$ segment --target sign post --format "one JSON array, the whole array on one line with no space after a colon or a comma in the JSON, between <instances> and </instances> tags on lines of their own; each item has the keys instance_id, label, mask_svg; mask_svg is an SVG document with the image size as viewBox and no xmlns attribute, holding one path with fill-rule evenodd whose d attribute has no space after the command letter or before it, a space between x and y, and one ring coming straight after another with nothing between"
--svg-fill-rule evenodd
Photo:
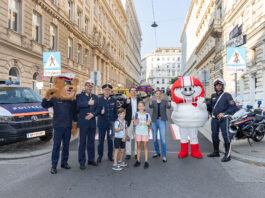
<instances>
[{"instance_id":1,"label":"sign post","mask_svg":"<svg viewBox=\"0 0 265 198\"><path fill-rule=\"evenodd\" d=\"M94 84L94 93L96 93L96 86L100 86L101 82L101 80L100 71L91 71L90 75L92 80Z\"/></svg>"},{"instance_id":2,"label":"sign post","mask_svg":"<svg viewBox=\"0 0 265 198\"><path fill-rule=\"evenodd\" d=\"M206 96L206 86L210 85L209 84L210 76L210 71L208 70L202 70L200 71L199 72L199 79L202 83L205 89L205 98Z\"/></svg>"}]
</instances>

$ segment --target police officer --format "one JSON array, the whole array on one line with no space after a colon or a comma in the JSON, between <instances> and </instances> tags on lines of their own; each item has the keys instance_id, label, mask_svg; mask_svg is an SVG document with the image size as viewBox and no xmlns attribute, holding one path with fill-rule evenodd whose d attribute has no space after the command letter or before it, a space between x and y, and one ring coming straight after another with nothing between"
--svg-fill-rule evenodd
<instances>
[{"instance_id":1,"label":"police officer","mask_svg":"<svg viewBox=\"0 0 265 198\"><path fill-rule=\"evenodd\" d=\"M212 113L212 119L211 123L212 137L213 142L214 152L207 155L209 157L220 157L219 150L219 130L221 127L222 134L224 141L225 150L225 154L221 161L224 162L230 161L231 149L231 142L230 137L228 132L229 128L229 120L227 116L232 114L236 112L237 108L231 94L224 92L225 86L225 82L222 78L217 78L214 82L214 88L216 93L212 94L210 102L207 106L209 111Z\"/></svg>"},{"instance_id":2,"label":"police officer","mask_svg":"<svg viewBox=\"0 0 265 198\"><path fill-rule=\"evenodd\" d=\"M103 151L104 139L107 132L108 150L108 159L113 162L113 143L112 138L110 133L112 132L113 134L113 124L117 118L117 104L115 99L110 96L111 91L112 87L110 84L106 84L102 86L103 93L103 97L99 98L99 104L101 108L101 110L98 117L99 140L98 149L98 157L97 162L100 163L103 156Z\"/></svg>"},{"instance_id":3,"label":"police officer","mask_svg":"<svg viewBox=\"0 0 265 198\"><path fill-rule=\"evenodd\" d=\"M79 135L79 141L78 158L80 165L80 169L83 170L87 167L85 166L86 160L86 156L85 151L87 148L88 161L88 165L98 166L97 165L95 161L95 145L94 147L96 128L96 121L95 117L99 114L100 110L100 107L98 103L98 98L96 95L92 94L92 89L93 91L94 84L91 80L87 80L85 83L85 91L77 95L76 102L79 113L77 127L80 128Z\"/></svg>"},{"instance_id":4,"label":"police officer","mask_svg":"<svg viewBox=\"0 0 265 198\"><path fill-rule=\"evenodd\" d=\"M42 101L42 107L47 108L53 107L53 113L54 111L53 120L53 125L54 131L53 136L52 161L52 167L50 171L53 175L57 173L57 165L59 158L61 142L63 142L63 146L61 156L61 168L68 169L72 168L68 165L69 149L70 140L71 136L72 122L77 120L76 111L76 101L70 100L63 100L53 97L49 98L44 98ZM70 73L66 74L63 74L58 77L60 79L64 79L68 86L69 90L73 90L71 82L75 75Z\"/></svg>"}]
</instances>

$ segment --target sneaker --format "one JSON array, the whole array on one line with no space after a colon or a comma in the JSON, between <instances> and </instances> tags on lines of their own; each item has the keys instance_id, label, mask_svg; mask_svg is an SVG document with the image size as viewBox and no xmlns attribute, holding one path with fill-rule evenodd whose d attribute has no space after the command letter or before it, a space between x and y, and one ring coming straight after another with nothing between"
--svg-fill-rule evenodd
<instances>
[{"instance_id":1,"label":"sneaker","mask_svg":"<svg viewBox=\"0 0 265 198\"><path fill-rule=\"evenodd\" d=\"M144 169L147 169L149 167L149 163L147 162L145 162L144 165Z\"/></svg>"},{"instance_id":2,"label":"sneaker","mask_svg":"<svg viewBox=\"0 0 265 198\"><path fill-rule=\"evenodd\" d=\"M118 165L114 165L113 164L112 169L116 171L121 171L123 169L120 165L116 164Z\"/></svg>"},{"instance_id":3,"label":"sneaker","mask_svg":"<svg viewBox=\"0 0 265 198\"><path fill-rule=\"evenodd\" d=\"M140 161L137 160L134 165L134 167L136 167L140 166L141 162L140 164Z\"/></svg>"},{"instance_id":4,"label":"sneaker","mask_svg":"<svg viewBox=\"0 0 265 198\"><path fill-rule=\"evenodd\" d=\"M119 161L118 164L119 165L122 167L127 167L127 164L123 161Z\"/></svg>"}]
</instances>

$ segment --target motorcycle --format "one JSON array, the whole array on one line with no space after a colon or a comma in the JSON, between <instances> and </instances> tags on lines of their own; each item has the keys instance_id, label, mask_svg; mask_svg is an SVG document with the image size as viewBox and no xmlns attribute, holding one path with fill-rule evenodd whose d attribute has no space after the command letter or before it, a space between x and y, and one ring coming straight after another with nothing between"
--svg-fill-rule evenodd
<instances>
[{"instance_id":1,"label":"motorcycle","mask_svg":"<svg viewBox=\"0 0 265 198\"><path fill-rule=\"evenodd\" d=\"M264 113L262 109L260 109L261 101L259 101L258 104L258 108L253 110L252 109L253 107L249 105L248 104L247 109L242 108L238 111L232 116L229 116L230 122L229 126L229 130L230 138L232 139L234 138L239 140L240 139L248 139L249 144L251 145L250 140L251 139L255 141L255 142L259 142L264 138L265 132L265 118Z\"/></svg>"}]
</instances>

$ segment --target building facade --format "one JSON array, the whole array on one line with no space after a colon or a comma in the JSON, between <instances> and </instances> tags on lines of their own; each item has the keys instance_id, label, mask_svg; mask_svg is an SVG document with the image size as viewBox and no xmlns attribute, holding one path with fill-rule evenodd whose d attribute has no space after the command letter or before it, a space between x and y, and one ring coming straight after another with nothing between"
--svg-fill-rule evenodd
<instances>
[{"instance_id":1,"label":"building facade","mask_svg":"<svg viewBox=\"0 0 265 198\"><path fill-rule=\"evenodd\" d=\"M126 86L129 87L135 84L139 84L140 82L140 77L139 79L141 67L141 40L142 34L141 30L136 13L133 1L131 0L122 0L122 3L124 7L127 19L126 30L126 47L125 70L128 75L128 77L126 81Z\"/></svg>"},{"instance_id":2,"label":"building facade","mask_svg":"<svg viewBox=\"0 0 265 198\"><path fill-rule=\"evenodd\" d=\"M170 83L171 79L176 77L179 75L181 67L181 48L158 48L157 50L145 56L142 60L142 67L141 84L149 84L156 90L166 90L166 88L170 86Z\"/></svg>"},{"instance_id":3,"label":"building facade","mask_svg":"<svg viewBox=\"0 0 265 198\"><path fill-rule=\"evenodd\" d=\"M62 73L70 72L75 73L80 80L79 91L83 90L83 82L90 78L90 71L100 71L101 77L101 85L105 83L109 82L116 88L119 83L121 87L126 87L126 79L130 77L125 70L126 56L126 27L127 19L125 11L120 0L77 0L79 1L68 0L8 0L10 1L0 0L1 6L0 11L1 15L0 22L0 79L17 79L21 81L21 84L36 89L35 85L36 75L43 73L43 63L42 56L43 52L54 51L61 51L61 61ZM52 84L52 77L44 77L44 87L39 94L43 94ZM101 91L100 86L97 86L97 92Z\"/></svg>"},{"instance_id":4,"label":"building facade","mask_svg":"<svg viewBox=\"0 0 265 198\"><path fill-rule=\"evenodd\" d=\"M241 0L193 0L185 22L181 38L182 46L182 75L192 75L197 76L200 70L209 70L211 75L210 84L206 89L208 98L213 91L213 80L217 77L223 78L227 83L226 91L231 92L241 102L245 105L250 104L254 105L257 100L265 100L265 95L264 91L265 87L264 82L265 77L264 70L264 60L265 49L264 45L265 19L265 2L261 0ZM230 46L236 38L238 42L231 46L238 47L246 47L246 67L236 69L232 67L227 67L226 47ZM237 85L236 87L235 74L237 71ZM246 39L243 40L243 35Z\"/></svg>"}]
</instances>

